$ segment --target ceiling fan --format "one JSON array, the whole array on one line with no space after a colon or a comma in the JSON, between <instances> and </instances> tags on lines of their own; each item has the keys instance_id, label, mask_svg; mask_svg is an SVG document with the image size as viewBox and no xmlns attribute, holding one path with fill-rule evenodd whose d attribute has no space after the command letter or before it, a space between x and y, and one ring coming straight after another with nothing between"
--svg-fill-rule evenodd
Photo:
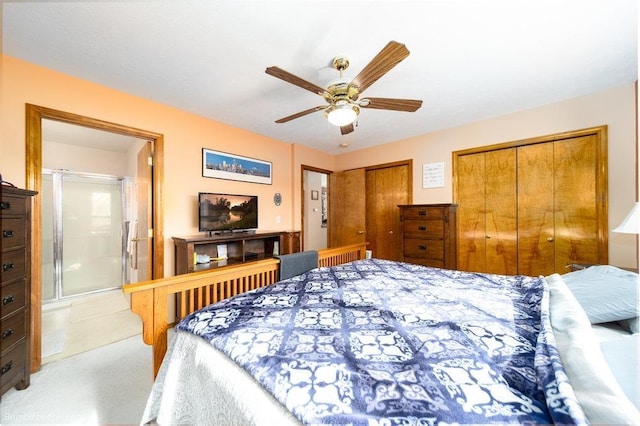
<instances>
[{"instance_id":1,"label":"ceiling fan","mask_svg":"<svg viewBox=\"0 0 640 426\"><path fill-rule=\"evenodd\" d=\"M365 108L413 112L422 106L422 100L399 99L372 97L359 99L360 94L400 62L410 55L405 45L391 40L360 72L351 82L342 80L342 72L348 68L349 64L348 58L340 57L333 58L332 66L340 72L340 80L330 84L327 88L323 88L294 75L276 66L266 68L266 73L319 95L323 97L328 105L317 106L277 120L276 123L284 123L323 109L330 123L340 127L342 136L354 131L354 124L360 112L360 108Z\"/></svg>"}]
</instances>

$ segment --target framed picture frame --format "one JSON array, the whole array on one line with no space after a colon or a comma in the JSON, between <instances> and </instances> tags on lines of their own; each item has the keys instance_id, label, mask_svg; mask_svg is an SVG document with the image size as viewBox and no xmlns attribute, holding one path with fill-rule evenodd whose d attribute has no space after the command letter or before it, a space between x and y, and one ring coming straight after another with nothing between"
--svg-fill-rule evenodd
<instances>
[{"instance_id":1,"label":"framed picture frame","mask_svg":"<svg viewBox=\"0 0 640 426\"><path fill-rule=\"evenodd\" d=\"M319 198L319 191L315 190L311 190L311 200L318 200Z\"/></svg>"},{"instance_id":2,"label":"framed picture frame","mask_svg":"<svg viewBox=\"0 0 640 426\"><path fill-rule=\"evenodd\" d=\"M202 152L202 176L205 177L265 184L272 185L272 163L270 162L209 149L203 147Z\"/></svg>"}]
</instances>

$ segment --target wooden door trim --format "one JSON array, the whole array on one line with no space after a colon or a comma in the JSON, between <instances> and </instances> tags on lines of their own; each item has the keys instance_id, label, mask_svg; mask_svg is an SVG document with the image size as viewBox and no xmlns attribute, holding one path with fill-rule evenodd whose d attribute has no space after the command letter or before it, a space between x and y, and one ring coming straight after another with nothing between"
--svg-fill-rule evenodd
<instances>
[{"instance_id":1,"label":"wooden door trim","mask_svg":"<svg viewBox=\"0 0 640 426\"><path fill-rule=\"evenodd\" d=\"M26 189L38 192L33 201L31 242L32 246L32 261L31 266L32 288L30 300L31 306L31 346L30 350L31 372L37 372L41 366L41 346L42 278L41 267L42 249L41 240L42 236L41 207L40 195L42 188L41 172L42 168L42 119L48 119L153 141L154 150L153 197L153 269L153 278L162 278L164 274L164 233L163 226L164 220L163 209L164 163L164 138L161 134L67 112L30 104L26 104L26 139L25 143L26 165Z\"/></svg>"},{"instance_id":2,"label":"wooden door trim","mask_svg":"<svg viewBox=\"0 0 640 426\"><path fill-rule=\"evenodd\" d=\"M568 139L585 136L593 134L597 134L604 132L605 138L607 133L607 125L593 127L575 130L540 136L512 141L505 142L455 151L452 153L455 155L461 155L484 152L506 148L554 141L558 141L564 139Z\"/></svg>"},{"instance_id":3,"label":"wooden door trim","mask_svg":"<svg viewBox=\"0 0 640 426\"><path fill-rule=\"evenodd\" d=\"M365 167L366 171L379 169L386 168L402 166L406 165L412 167L413 161L413 159L406 159L408 160L403 160L392 162L379 164Z\"/></svg>"}]
</instances>

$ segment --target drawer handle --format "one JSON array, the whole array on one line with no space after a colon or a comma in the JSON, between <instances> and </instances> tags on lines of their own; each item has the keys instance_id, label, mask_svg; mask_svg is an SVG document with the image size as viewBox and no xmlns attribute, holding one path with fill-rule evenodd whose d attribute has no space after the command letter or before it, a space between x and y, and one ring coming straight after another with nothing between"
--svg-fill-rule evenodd
<instances>
[{"instance_id":1,"label":"drawer handle","mask_svg":"<svg viewBox=\"0 0 640 426\"><path fill-rule=\"evenodd\" d=\"M418 245L418 249L421 250L427 250L427 246L425 245Z\"/></svg>"},{"instance_id":2,"label":"drawer handle","mask_svg":"<svg viewBox=\"0 0 640 426\"><path fill-rule=\"evenodd\" d=\"M10 295L5 297L2 299L2 305L5 306L15 301L15 297L14 295Z\"/></svg>"},{"instance_id":3,"label":"drawer handle","mask_svg":"<svg viewBox=\"0 0 640 426\"><path fill-rule=\"evenodd\" d=\"M11 203L7 202L0 202L0 210L9 210L11 207Z\"/></svg>"},{"instance_id":4,"label":"drawer handle","mask_svg":"<svg viewBox=\"0 0 640 426\"><path fill-rule=\"evenodd\" d=\"M3 234L2 232L3 238L10 238L14 237L14 231L12 230L3 230Z\"/></svg>"},{"instance_id":5,"label":"drawer handle","mask_svg":"<svg viewBox=\"0 0 640 426\"><path fill-rule=\"evenodd\" d=\"M8 363L3 366L0 370L0 376L1 376L8 372L12 369L13 365L13 361L9 361Z\"/></svg>"},{"instance_id":6,"label":"drawer handle","mask_svg":"<svg viewBox=\"0 0 640 426\"><path fill-rule=\"evenodd\" d=\"M1 339L4 340L8 338L9 337L14 334L14 330L10 328L2 332Z\"/></svg>"},{"instance_id":7,"label":"drawer handle","mask_svg":"<svg viewBox=\"0 0 640 426\"><path fill-rule=\"evenodd\" d=\"M423 225L419 226L418 225L418 230L421 231L426 231L427 229L427 227Z\"/></svg>"},{"instance_id":8,"label":"drawer handle","mask_svg":"<svg viewBox=\"0 0 640 426\"><path fill-rule=\"evenodd\" d=\"M15 264L12 262L1 265L3 266L2 267L2 271L5 272L6 272L14 268L15 268Z\"/></svg>"},{"instance_id":9,"label":"drawer handle","mask_svg":"<svg viewBox=\"0 0 640 426\"><path fill-rule=\"evenodd\" d=\"M418 215L421 216L426 216L427 212L426 214L426 211L418 211Z\"/></svg>"}]
</instances>

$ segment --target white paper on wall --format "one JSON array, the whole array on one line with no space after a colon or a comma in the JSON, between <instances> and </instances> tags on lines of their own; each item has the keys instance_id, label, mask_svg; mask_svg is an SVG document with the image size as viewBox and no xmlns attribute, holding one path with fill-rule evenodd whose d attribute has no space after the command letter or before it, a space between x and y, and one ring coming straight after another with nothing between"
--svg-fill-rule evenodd
<instances>
[{"instance_id":1,"label":"white paper on wall","mask_svg":"<svg viewBox=\"0 0 640 426\"><path fill-rule=\"evenodd\" d=\"M423 164L423 188L437 188L444 187L444 161L440 162L436 162L428 163Z\"/></svg>"}]
</instances>

